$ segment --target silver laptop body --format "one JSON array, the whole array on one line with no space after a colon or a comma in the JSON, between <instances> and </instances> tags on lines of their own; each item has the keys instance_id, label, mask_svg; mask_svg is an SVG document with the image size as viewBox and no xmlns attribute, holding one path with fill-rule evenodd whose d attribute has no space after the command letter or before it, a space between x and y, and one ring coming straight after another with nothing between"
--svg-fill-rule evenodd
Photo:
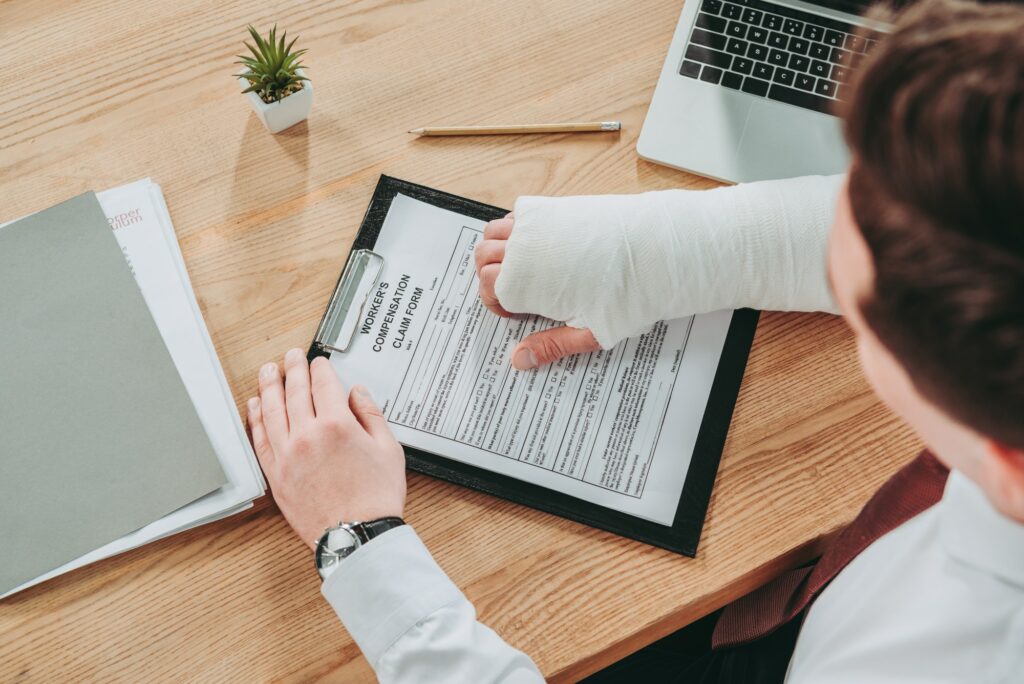
<instances>
[{"instance_id":1,"label":"silver laptop body","mask_svg":"<svg viewBox=\"0 0 1024 684\"><path fill-rule=\"evenodd\" d=\"M886 27L857 16L868 4L857 0L774 1L756 0L686 0L637 144L638 153L642 158L727 182L741 182L806 175L840 173L849 161L838 118L829 112L845 94L844 79L874 43L861 34L863 27L881 33Z\"/></svg>"}]
</instances>

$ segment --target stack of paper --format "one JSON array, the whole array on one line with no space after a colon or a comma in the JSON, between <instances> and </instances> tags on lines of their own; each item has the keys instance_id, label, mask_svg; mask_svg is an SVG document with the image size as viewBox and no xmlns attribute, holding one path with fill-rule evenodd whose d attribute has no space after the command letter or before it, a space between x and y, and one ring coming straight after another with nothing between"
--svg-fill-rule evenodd
<instances>
[{"instance_id":1,"label":"stack of paper","mask_svg":"<svg viewBox=\"0 0 1024 684\"><path fill-rule=\"evenodd\" d=\"M234 401L193 292L164 199L158 185L147 179L96 194L97 198L142 294L220 464L226 484L155 521L28 581L2 595L8 595L58 575L171 534L222 518L250 507L253 500L265 492L265 484L238 414ZM64 347L68 340L48 339L56 348Z\"/></svg>"}]
</instances>

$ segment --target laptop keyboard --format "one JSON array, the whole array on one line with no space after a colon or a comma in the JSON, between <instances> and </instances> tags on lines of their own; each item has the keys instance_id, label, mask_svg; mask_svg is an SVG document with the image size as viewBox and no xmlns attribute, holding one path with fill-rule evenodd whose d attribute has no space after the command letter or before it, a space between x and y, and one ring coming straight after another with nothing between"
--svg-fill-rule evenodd
<instances>
[{"instance_id":1,"label":"laptop keyboard","mask_svg":"<svg viewBox=\"0 0 1024 684\"><path fill-rule=\"evenodd\" d=\"M848 93L846 85L851 69L855 68L882 35L847 23L760 0L700 0L701 4L680 71L682 75L755 95L832 115L836 101L845 99Z\"/></svg>"}]
</instances>

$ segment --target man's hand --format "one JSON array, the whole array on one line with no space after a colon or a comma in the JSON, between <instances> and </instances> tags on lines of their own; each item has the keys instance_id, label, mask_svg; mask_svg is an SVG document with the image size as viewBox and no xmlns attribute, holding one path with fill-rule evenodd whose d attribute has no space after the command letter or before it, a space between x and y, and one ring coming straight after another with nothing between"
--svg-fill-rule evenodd
<instances>
[{"instance_id":1,"label":"man's hand","mask_svg":"<svg viewBox=\"0 0 1024 684\"><path fill-rule=\"evenodd\" d=\"M575 328L564 326L532 334L517 345L512 356L512 366L522 371L551 363L565 356L599 350L600 346L589 329ZM510 213L505 218L492 221L485 226L484 239L475 247L475 262L480 285L481 300L486 307L499 316L512 316L500 304L495 293L495 286L505 255L506 245L514 226L514 216Z\"/></svg>"},{"instance_id":2,"label":"man's hand","mask_svg":"<svg viewBox=\"0 0 1024 684\"><path fill-rule=\"evenodd\" d=\"M403 516L406 493L405 460L402 448L392 435L384 417L367 390L357 385L347 395L329 360L317 357L310 367L302 350L294 349L286 353L284 381L276 363L268 363L259 372L260 397L248 400L248 421L254 449L279 507L291 526L305 543L313 548L325 529L341 521L361 522L389 516Z\"/></svg>"}]
</instances>

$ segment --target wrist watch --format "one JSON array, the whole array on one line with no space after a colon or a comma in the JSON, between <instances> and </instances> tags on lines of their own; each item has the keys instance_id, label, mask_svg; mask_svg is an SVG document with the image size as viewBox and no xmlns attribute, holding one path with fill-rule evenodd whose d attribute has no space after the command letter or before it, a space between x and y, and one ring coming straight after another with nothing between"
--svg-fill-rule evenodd
<instances>
[{"instance_id":1,"label":"wrist watch","mask_svg":"<svg viewBox=\"0 0 1024 684\"><path fill-rule=\"evenodd\" d=\"M340 522L335 526L327 528L317 542L314 561L321 579L325 580L333 573L343 560L365 543L389 530L406 524L401 517L386 517L366 522Z\"/></svg>"}]
</instances>

